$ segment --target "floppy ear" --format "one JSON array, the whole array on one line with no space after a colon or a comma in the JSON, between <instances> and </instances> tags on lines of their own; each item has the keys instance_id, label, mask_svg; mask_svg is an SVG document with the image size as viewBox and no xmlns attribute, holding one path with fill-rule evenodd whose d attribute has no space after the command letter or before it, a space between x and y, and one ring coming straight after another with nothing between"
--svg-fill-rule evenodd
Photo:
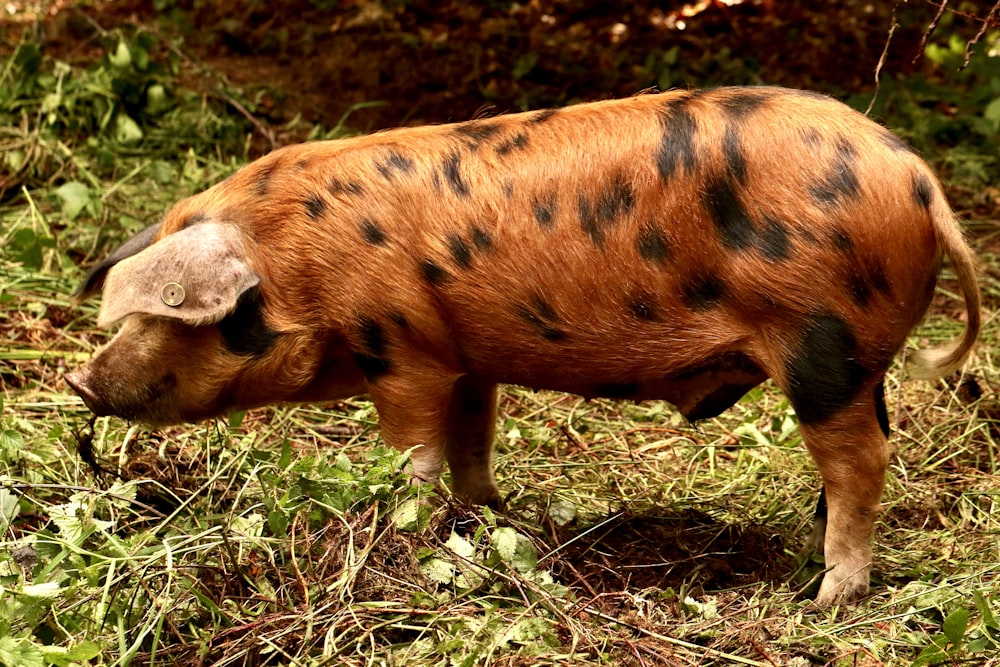
<instances>
[{"instance_id":1,"label":"floppy ear","mask_svg":"<svg viewBox=\"0 0 1000 667\"><path fill-rule=\"evenodd\" d=\"M199 325L217 322L235 309L239 295L260 283L260 278L244 261L243 242L239 231L231 225L202 223L169 235L127 258L122 259L107 271L102 302L98 317L98 325L104 327L113 324L129 314L139 313L178 319L188 324Z\"/></svg>"},{"instance_id":2,"label":"floppy ear","mask_svg":"<svg viewBox=\"0 0 1000 667\"><path fill-rule=\"evenodd\" d=\"M162 224L157 223L139 232L125 242L90 270L82 283L71 297L73 303L78 304L90 298L102 289L108 270L119 262L140 252L151 245Z\"/></svg>"}]
</instances>

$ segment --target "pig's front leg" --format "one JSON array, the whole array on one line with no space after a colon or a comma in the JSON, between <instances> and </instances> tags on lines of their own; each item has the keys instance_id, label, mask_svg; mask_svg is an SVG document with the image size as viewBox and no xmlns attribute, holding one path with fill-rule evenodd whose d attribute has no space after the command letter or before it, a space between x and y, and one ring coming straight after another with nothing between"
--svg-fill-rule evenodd
<instances>
[{"instance_id":1,"label":"pig's front leg","mask_svg":"<svg viewBox=\"0 0 1000 667\"><path fill-rule=\"evenodd\" d=\"M464 376L456 376L434 366L407 366L371 382L370 395L379 413L383 439L391 446L402 451L413 448L411 455L412 474L415 478L429 482L438 481L446 458L452 468L454 493L461 501L476 504L499 505L499 492L493 476L491 458L495 404L495 386Z\"/></svg>"},{"instance_id":2,"label":"pig's front leg","mask_svg":"<svg viewBox=\"0 0 1000 667\"><path fill-rule=\"evenodd\" d=\"M446 448L446 456L452 477L452 490L459 499L474 505L487 505L493 508L499 508L500 496L493 469L493 451L496 416L497 388L495 384L469 376L462 376L455 384L449 409Z\"/></svg>"}]
</instances>

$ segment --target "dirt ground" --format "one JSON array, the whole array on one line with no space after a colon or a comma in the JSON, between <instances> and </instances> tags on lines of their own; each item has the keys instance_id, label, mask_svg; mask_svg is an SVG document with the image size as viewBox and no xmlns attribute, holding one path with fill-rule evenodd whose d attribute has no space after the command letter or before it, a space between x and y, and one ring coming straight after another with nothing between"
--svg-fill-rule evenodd
<instances>
[{"instance_id":1,"label":"dirt ground","mask_svg":"<svg viewBox=\"0 0 1000 667\"><path fill-rule=\"evenodd\" d=\"M833 0L817 11L815 1L750 0L732 6L722 1L602 3L578 0L528 0L521 3L412 0L292 0L275 4L244 0L222 3L199 0L112 0L81 9L64 0L49 4L44 21L47 47L69 60L94 58L101 32L124 26L151 30L167 38L179 36L191 58L221 73L260 102L256 111L266 123L280 124L300 113L304 120L332 127L356 104L380 101L380 105L353 111L348 124L360 130L468 119L479 115L560 105L577 100L626 96L651 87L715 85L756 79L760 82L831 91L871 89L894 12L899 25L886 52L882 76L904 75L922 66L919 43L936 10L927 2L900 3ZM957 14L955 26L973 35L978 27L971 18ZM6 20L25 23L30 14L24 9Z\"/></svg>"}]
</instances>

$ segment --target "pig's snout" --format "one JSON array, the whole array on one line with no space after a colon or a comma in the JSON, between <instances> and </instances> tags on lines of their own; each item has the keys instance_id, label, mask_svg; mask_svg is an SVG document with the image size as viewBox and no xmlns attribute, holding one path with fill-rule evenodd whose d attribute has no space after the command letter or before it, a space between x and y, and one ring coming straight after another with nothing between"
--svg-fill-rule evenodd
<instances>
[{"instance_id":1,"label":"pig's snout","mask_svg":"<svg viewBox=\"0 0 1000 667\"><path fill-rule=\"evenodd\" d=\"M97 416L115 416L132 421L142 421L150 424L173 423L183 420L176 412L175 407L168 395L176 385L176 378L172 373L168 373L157 382L151 385L133 384L116 375L109 376L106 368L96 369L92 366L87 366L82 369L68 373L65 377L68 384L83 400L87 407Z\"/></svg>"},{"instance_id":2,"label":"pig's snout","mask_svg":"<svg viewBox=\"0 0 1000 667\"><path fill-rule=\"evenodd\" d=\"M88 409L98 416L106 416L111 414L109 407L90 386L89 375L85 368L65 374L65 378L67 383L83 400Z\"/></svg>"}]
</instances>

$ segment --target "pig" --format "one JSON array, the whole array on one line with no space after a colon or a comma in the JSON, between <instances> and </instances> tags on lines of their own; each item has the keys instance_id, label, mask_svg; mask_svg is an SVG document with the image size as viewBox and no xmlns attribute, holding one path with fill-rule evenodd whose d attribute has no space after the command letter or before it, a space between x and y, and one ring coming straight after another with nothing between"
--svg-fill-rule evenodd
<instances>
[{"instance_id":1,"label":"pig","mask_svg":"<svg viewBox=\"0 0 1000 667\"><path fill-rule=\"evenodd\" d=\"M822 505L808 545L824 554L827 567L816 600L821 606L854 601L868 593L874 531L889 455L883 376L929 305L943 256L952 264L967 312L962 336L946 346L911 353L912 376L930 380L959 369L975 344L981 317L974 257L932 171L907 145L883 127L825 95L771 87L734 87L661 93L284 147L256 160L208 190L175 204L161 221L130 240L91 270L74 297L80 301L104 290L97 325L121 329L87 366L65 377L92 412L159 425L202 420L237 409L287 402L318 402L368 394L378 412L383 441L411 453L412 475L434 482L447 460L454 495L469 504L500 504L492 461L498 385L507 384L618 399L668 401L691 422L715 417L768 377L787 395L823 481Z\"/></svg>"}]
</instances>

